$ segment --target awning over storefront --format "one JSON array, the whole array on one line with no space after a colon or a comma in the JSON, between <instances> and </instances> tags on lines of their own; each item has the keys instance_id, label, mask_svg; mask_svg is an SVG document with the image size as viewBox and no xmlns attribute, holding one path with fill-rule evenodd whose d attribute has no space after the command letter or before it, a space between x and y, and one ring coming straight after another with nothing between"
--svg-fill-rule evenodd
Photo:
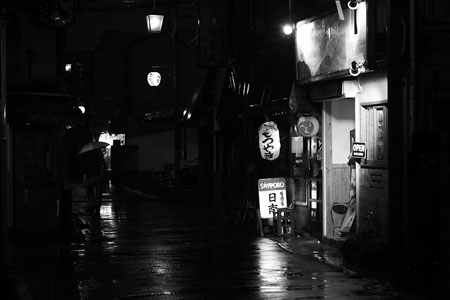
<instances>
[{"instance_id":1,"label":"awning over storefront","mask_svg":"<svg viewBox=\"0 0 450 300\"><path fill-rule=\"evenodd\" d=\"M289 107L291 112L304 113L310 113L315 110L316 110L310 100L308 95L308 91L307 87L301 86L296 85L295 81L292 85L291 92L289 98Z\"/></svg>"},{"instance_id":2,"label":"awning over storefront","mask_svg":"<svg viewBox=\"0 0 450 300\"><path fill-rule=\"evenodd\" d=\"M83 122L83 116L81 112L78 108L77 100L72 95L59 93L53 91L49 92L19 91L10 91L8 94L8 122L19 122L30 124L58 125L63 124L77 124Z\"/></svg>"}]
</instances>

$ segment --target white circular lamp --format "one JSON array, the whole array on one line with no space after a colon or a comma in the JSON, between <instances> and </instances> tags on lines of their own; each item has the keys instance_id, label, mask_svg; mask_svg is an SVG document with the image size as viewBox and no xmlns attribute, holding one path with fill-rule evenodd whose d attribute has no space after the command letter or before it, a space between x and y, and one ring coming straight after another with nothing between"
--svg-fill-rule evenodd
<instances>
[{"instance_id":1,"label":"white circular lamp","mask_svg":"<svg viewBox=\"0 0 450 300\"><path fill-rule=\"evenodd\" d=\"M151 71L153 72L149 72L147 76L147 81L150 86L159 86L159 85L161 81L161 74L158 72Z\"/></svg>"},{"instance_id":2,"label":"white circular lamp","mask_svg":"<svg viewBox=\"0 0 450 300\"><path fill-rule=\"evenodd\" d=\"M294 29L294 25L292 24L285 24L283 27L283 31L285 35L291 35L293 33Z\"/></svg>"}]
</instances>

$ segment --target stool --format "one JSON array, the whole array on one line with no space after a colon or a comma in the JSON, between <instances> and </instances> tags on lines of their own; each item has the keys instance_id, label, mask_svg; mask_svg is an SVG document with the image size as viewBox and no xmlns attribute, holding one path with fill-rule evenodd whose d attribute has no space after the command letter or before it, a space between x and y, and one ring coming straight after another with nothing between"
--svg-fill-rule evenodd
<instances>
[{"instance_id":1,"label":"stool","mask_svg":"<svg viewBox=\"0 0 450 300\"><path fill-rule=\"evenodd\" d=\"M279 236L281 236L285 234L293 234L294 222L294 209L292 208L279 208L274 211L274 221L273 232Z\"/></svg>"}]
</instances>

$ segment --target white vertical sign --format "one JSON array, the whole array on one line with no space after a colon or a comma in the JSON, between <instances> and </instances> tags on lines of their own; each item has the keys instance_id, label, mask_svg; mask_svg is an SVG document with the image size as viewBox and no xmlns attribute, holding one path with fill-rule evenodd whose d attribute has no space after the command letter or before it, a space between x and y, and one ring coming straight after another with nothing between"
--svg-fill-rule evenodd
<instances>
[{"instance_id":1,"label":"white vertical sign","mask_svg":"<svg viewBox=\"0 0 450 300\"><path fill-rule=\"evenodd\" d=\"M279 131L276 123L271 121L267 121L260 126L258 131L259 135L259 146L262 158L268 160L274 160L278 158L280 154L280 150L281 146L280 142Z\"/></svg>"},{"instance_id":2,"label":"white vertical sign","mask_svg":"<svg viewBox=\"0 0 450 300\"><path fill-rule=\"evenodd\" d=\"M266 178L258 180L258 185L259 199L261 218L265 219L273 217L273 213L275 209L282 208L287 208L286 183L285 178L280 178Z\"/></svg>"}]
</instances>

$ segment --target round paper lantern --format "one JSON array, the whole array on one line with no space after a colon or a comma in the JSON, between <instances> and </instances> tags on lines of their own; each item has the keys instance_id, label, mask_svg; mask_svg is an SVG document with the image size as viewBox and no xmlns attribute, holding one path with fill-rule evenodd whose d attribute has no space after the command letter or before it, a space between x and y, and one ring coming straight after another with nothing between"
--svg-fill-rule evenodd
<instances>
[{"instance_id":1,"label":"round paper lantern","mask_svg":"<svg viewBox=\"0 0 450 300\"><path fill-rule=\"evenodd\" d=\"M161 80L161 76L159 72L149 72L147 78L148 84L151 86L157 86L159 85Z\"/></svg>"},{"instance_id":2,"label":"round paper lantern","mask_svg":"<svg viewBox=\"0 0 450 300\"><path fill-rule=\"evenodd\" d=\"M269 121L264 123L260 126L258 131L259 135L259 146L262 158L266 160L274 160L278 158L280 153L281 144L280 143L279 131L277 127L277 124L271 121Z\"/></svg>"},{"instance_id":3,"label":"round paper lantern","mask_svg":"<svg viewBox=\"0 0 450 300\"><path fill-rule=\"evenodd\" d=\"M297 125L298 133L302 136L307 137L311 137L316 136L319 130L319 122L317 118L311 115L307 115L309 116L304 116L300 117L297 123Z\"/></svg>"}]
</instances>

